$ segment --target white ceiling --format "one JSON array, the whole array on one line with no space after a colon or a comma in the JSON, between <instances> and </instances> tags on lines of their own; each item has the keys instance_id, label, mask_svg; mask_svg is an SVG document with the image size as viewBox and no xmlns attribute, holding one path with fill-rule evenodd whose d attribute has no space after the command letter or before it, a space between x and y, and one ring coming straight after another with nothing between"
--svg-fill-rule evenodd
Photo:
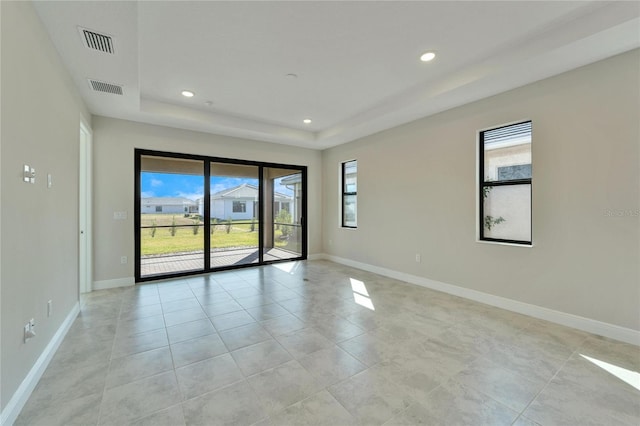
<instances>
[{"instance_id":1,"label":"white ceiling","mask_svg":"<svg viewBox=\"0 0 640 426\"><path fill-rule=\"evenodd\" d=\"M318 149L334 146L425 116L530 83L640 46L640 2L549 1L471 2L404 1L192 2L40 1L34 5L92 114ZM114 36L116 55L110 55L88 49L82 43L77 26ZM91 91L87 78L124 85L124 96ZM438 54L431 63L419 62L419 55L430 50ZM185 88L197 94L188 100L179 94ZM307 126L301 121L308 117L314 121ZM285 77L289 73L298 75L295 79Z\"/></svg>"}]
</instances>

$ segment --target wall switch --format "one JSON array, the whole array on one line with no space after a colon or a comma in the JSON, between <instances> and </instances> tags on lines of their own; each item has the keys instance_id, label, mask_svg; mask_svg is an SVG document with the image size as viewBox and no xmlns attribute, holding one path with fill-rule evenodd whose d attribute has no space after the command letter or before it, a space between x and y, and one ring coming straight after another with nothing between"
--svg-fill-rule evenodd
<instances>
[{"instance_id":1,"label":"wall switch","mask_svg":"<svg viewBox=\"0 0 640 426\"><path fill-rule=\"evenodd\" d=\"M47 303L47 317L50 317L52 313L52 300L49 300Z\"/></svg>"},{"instance_id":2,"label":"wall switch","mask_svg":"<svg viewBox=\"0 0 640 426\"><path fill-rule=\"evenodd\" d=\"M125 211L114 211L113 214L113 219L116 220L126 220L127 218L127 212Z\"/></svg>"},{"instance_id":3,"label":"wall switch","mask_svg":"<svg viewBox=\"0 0 640 426\"><path fill-rule=\"evenodd\" d=\"M120 260L121 264L127 264L128 261L127 256L121 256Z\"/></svg>"},{"instance_id":4,"label":"wall switch","mask_svg":"<svg viewBox=\"0 0 640 426\"><path fill-rule=\"evenodd\" d=\"M51 174L47 174L47 187L50 188L52 187L52 176Z\"/></svg>"},{"instance_id":5,"label":"wall switch","mask_svg":"<svg viewBox=\"0 0 640 426\"><path fill-rule=\"evenodd\" d=\"M36 174L35 169L26 164L24 165L23 166L23 180L25 183L29 183L34 184L35 182L35 178Z\"/></svg>"},{"instance_id":6,"label":"wall switch","mask_svg":"<svg viewBox=\"0 0 640 426\"><path fill-rule=\"evenodd\" d=\"M415 257L415 261L418 263L422 262L421 261L421 254L416 254Z\"/></svg>"}]
</instances>

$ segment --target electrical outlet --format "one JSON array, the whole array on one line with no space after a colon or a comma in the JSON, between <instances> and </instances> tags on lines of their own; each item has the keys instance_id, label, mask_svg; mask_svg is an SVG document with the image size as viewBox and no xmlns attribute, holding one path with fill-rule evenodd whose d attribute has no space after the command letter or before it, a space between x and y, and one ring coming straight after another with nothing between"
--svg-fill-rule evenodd
<instances>
[{"instance_id":1,"label":"electrical outlet","mask_svg":"<svg viewBox=\"0 0 640 426\"><path fill-rule=\"evenodd\" d=\"M47 305L47 317L50 317L52 313L52 300L48 300Z\"/></svg>"},{"instance_id":2,"label":"electrical outlet","mask_svg":"<svg viewBox=\"0 0 640 426\"><path fill-rule=\"evenodd\" d=\"M32 318L24 327L24 341L25 343L36 335L34 330L35 326L35 320Z\"/></svg>"},{"instance_id":3,"label":"electrical outlet","mask_svg":"<svg viewBox=\"0 0 640 426\"><path fill-rule=\"evenodd\" d=\"M128 261L127 256L121 256L120 260L121 264L127 264Z\"/></svg>"},{"instance_id":4,"label":"electrical outlet","mask_svg":"<svg viewBox=\"0 0 640 426\"><path fill-rule=\"evenodd\" d=\"M422 262L421 261L421 253L420 255L419 253L415 255L415 261L418 263Z\"/></svg>"}]
</instances>

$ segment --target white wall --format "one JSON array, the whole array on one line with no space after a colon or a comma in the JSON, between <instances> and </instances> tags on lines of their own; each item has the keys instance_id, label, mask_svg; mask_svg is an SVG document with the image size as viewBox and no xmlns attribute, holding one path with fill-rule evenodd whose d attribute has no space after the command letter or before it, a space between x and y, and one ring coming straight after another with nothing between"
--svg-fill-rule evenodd
<instances>
[{"instance_id":1,"label":"white wall","mask_svg":"<svg viewBox=\"0 0 640 426\"><path fill-rule=\"evenodd\" d=\"M324 253L600 321L640 331L640 227L639 88L640 53L636 50L555 77L370 136L323 152L323 238ZM525 119L533 120L533 248L515 247L476 242L476 130ZM358 230L344 230L339 227L339 162L358 159ZM415 263L415 253L422 254L422 263Z\"/></svg>"},{"instance_id":2,"label":"white wall","mask_svg":"<svg viewBox=\"0 0 640 426\"><path fill-rule=\"evenodd\" d=\"M90 118L30 2L1 2L1 152L1 216L2 226L0 273L2 298L0 335L2 342L0 352L1 378L0 405L4 411L16 391L78 300L78 222L79 130L81 115ZM23 163L36 168L36 184L23 184L21 174ZM31 317L35 319L37 336L25 344L23 340L23 327ZM47 302L50 298L53 302L53 314L47 318ZM53 176L53 188L47 189L47 173Z\"/></svg>"},{"instance_id":3,"label":"white wall","mask_svg":"<svg viewBox=\"0 0 640 426\"><path fill-rule=\"evenodd\" d=\"M313 150L183 130L95 116L92 123L94 139L94 281L104 282L133 278L134 222L134 149L138 148L248 160L254 160L275 163L308 166L308 178L309 254L320 253L322 241L321 201L322 181L321 152ZM127 220L113 220L113 211L128 211ZM120 264L120 256L127 256L131 261L125 265Z\"/></svg>"}]
</instances>

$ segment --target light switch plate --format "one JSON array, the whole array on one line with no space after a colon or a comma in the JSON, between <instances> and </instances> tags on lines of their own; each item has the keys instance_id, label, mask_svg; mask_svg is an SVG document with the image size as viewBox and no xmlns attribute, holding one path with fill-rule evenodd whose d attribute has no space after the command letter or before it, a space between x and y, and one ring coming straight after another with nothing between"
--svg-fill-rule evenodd
<instances>
[{"instance_id":1,"label":"light switch plate","mask_svg":"<svg viewBox=\"0 0 640 426\"><path fill-rule=\"evenodd\" d=\"M26 183L31 183L31 184L35 183L35 169L34 169L28 165L24 164L26 165L23 165L23 181Z\"/></svg>"}]
</instances>

